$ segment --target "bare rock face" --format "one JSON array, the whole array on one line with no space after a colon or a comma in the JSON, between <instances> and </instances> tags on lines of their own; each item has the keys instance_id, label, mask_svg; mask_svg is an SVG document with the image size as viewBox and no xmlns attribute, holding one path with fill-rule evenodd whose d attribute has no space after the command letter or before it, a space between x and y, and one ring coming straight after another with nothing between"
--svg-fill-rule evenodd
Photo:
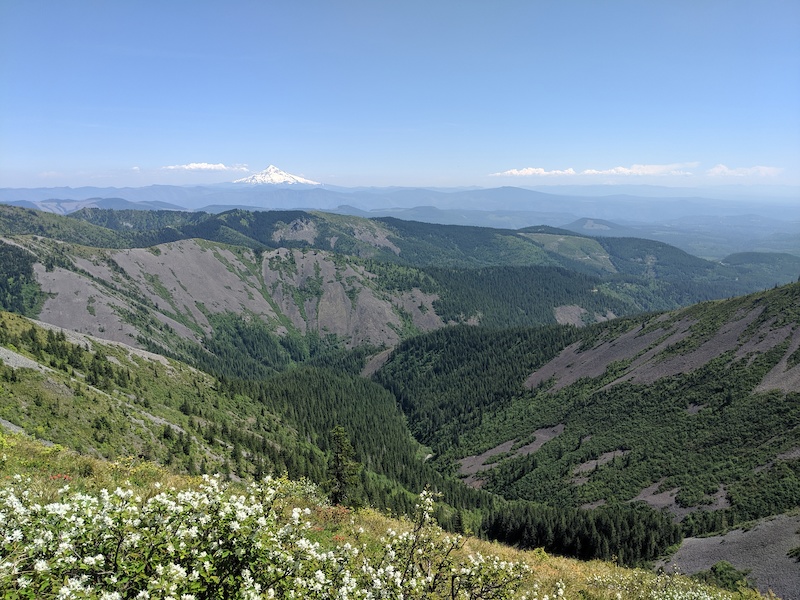
<instances>
[{"instance_id":1,"label":"bare rock face","mask_svg":"<svg viewBox=\"0 0 800 600\"><path fill-rule=\"evenodd\" d=\"M231 313L261 320L280 336L292 329L304 334L314 330L323 336L334 335L349 345L393 346L409 331L426 331L444 325L432 307L436 296L414 289L400 292L383 289L376 275L328 251L283 248L259 254L247 249L237 249L198 240L184 240L147 249L90 250L72 258L75 269L56 267L48 271L39 263L35 268L37 278L48 298L39 317L44 322L110 340L141 346L138 337L152 338L154 329L164 328L179 337L198 341L212 332L211 316ZM313 223L297 222L288 225L283 234L297 240L316 235Z\"/></svg>"},{"instance_id":2,"label":"bare rock face","mask_svg":"<svg viewBox=\"0 0 800 600\"><path fill-rule=\"evenodd\" d=\"M297 219L282 227L277 227L272 236L273 241L277 243L284 241L304 241L312 245L316 240L318 233L316 225L313 221L306 219Z\"/></svg>"},{"instance_id":3,"label":"bare rock face","mask_svg":"<svg viewBox=\"0 0 800 600\"><path fill-rule=\"evenodd\" d=\"M113 254L114 261L129 274L137 288L143 292L159 309L164 309L175 314L185 314L189 321L197 324L205 331L210 331L206 313L245 312L254 314L266 319L274 319L277 315L267 300L260 294L253 293L261 286L259 280L247 266L258 260L250 250L244 250L238 255L225 248L192 240L187 240L159 246L156 253L148 249L131 249Z\"/></svg>"},{"instance_id":4,"label":"bare rock face","mask_svg":"<svg viewBox=\"0 0 800 600\"><path fill-rule=\"evenodd\" d=\"M263 262L263 275L265 286L281 312L291 320L294 327L301 331L315 330L322 334L333 334L353 345L368 343L375 345L395 345L400 339L400 332L404 326L403 318L411 318L411 324L419 330L429 330L443 325L431 306L436 297L416 289L407 292L388 294L374 283L375 275L360 267L336 260L332 254L316 250L295 250L285 248L266 253Z\"/></svg>"}]
</instances>

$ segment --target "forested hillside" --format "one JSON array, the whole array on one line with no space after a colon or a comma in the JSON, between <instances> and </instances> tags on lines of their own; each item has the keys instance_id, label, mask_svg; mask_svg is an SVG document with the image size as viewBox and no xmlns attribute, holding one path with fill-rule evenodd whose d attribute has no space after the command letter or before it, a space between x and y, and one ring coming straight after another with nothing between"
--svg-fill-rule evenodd
<instances>
[{"instance_id":1,"label":"forested hillside","mask_svg":"<svg viewBox=\"0 0 800 600\"><path fill-rule=\"evenodd\" d=\"M714 297L727 297L794 281L800 273L800 258L790 254L751 252L735 254L718 262L703 260L665 243L627 237L591 237L562 229L544 226L530 227L518 230L431 224L390 218L366 219L319 212L285 211L254 212L234 210L215 215L169 211L149 211L84 209L69 216L128 235L122 246L145 246L192 237L233 243L255 248L300 244L321 249L334 249L340 253L396 261L415 266L464 267L532 265L560 266L572 271L602 275L617 273L675 284L690 281L698 284L691 292L683 291L691 302Z\"/></svg>"},{"instance_id":2,"label":"forested hillside","mask_svg":"<svg viewBox=\"0 0 800 600\"><path fill-rule=\"evenodd\" d=\"M528 499L559 506L598 506L638 500L673 511L689 534L706 532L794 508L800 495L800 394L800 283L771 291L727 301L700 304L668 315L635 317L575 330L490 331L466 327L444 329L408 340L399 346L374 378L397 395L417 439L434 449L436 466L444 473L460 473L472 485L510 499Z\"/></svg>"},{"instance_id":3,"label":"forested hillside","mask_svg":"<svg viewBox=\"0 0 800 600\"><path fill-rule=\"evenodd\" d=\"M0 242L0 309L30 316L36 316L41 309L44 298L35 277L33 266L36 262L36 256L20 247Z\"/></svg>"},{"instance_id":4,"label":"forested hillside","mask_svg":"<svg viewBox=\"0 0 800 600\"><path fill-rule=\"evenodd\" d=\"M727 297L784 282L791 260L776 270L771 255L743 255L724 265L701 260L664 244L642 240L586 237L543 226L519 231L471 227L440 226L389 219L376 220L301 211L250 212L236 209L219 215L170 211L82 210L68 218L4 205L0 209L0 234L33 256L34 276L23 263L9 261L3 285L15 288L4 304L64 327L189 358L196 348L183 349L186 341L220 347L214 336L224 336L222 324L243 316L247 323L261 322L269 334L292 338L291 345L311 334L340 344L389 346L418 333L459 322L501 327L559 323L583 325L644 311L665 310L712 298Z\"/></svg>"},{"instance_id":5,"label":"forested hillside","mask_svg":"<svg viewBox=\"0 0 800 600\"><path fill-rule=\"evenodd\" d=\"M0 418L13 429L90 454L110 458L134 454L188 473L220 472L235 477L260 477L265 474L286 472L292 478L305 477L324 485L331 479L329 458L334 450L333 425L340 425L349 435L360 470L349 497L351 502L385 508L403 514L413 511L416 495L428 486L443 492L445 504L437 516L446 527L482 532L493 537L502 537L495 522L509 514L549 533L535 544L554 552L588 558L618 558L628 565L653 560L679 538L679 532L666 517L651 509L625 507L587 512L528 503L511 505L488 493L466 487L456 479L433 469L428 450L412 437L394 396L381 386L341 369L343 362L333 354L317 358L317 366L297 367L273 376L250 379L228 377L221 373L215 378L163 357L51 329L43 329L5 312L0 323L0 395L3 399ZM600 523L613 523L614 537L595 534ZM351 368L359 368L365 361L356 357Z\"/></svg>"},{"instance_id":6,"label":"forested hillside","mask_svg":"<svg viewBox=\"0 0 800 600\"><path fill-rule=\"evenodd\" d=\"M80 221L49 215L40 222L33 212L13 208L24 217L11 225L6 252L29 257L26 263L7 261L5 282L14 292L6 297L6 306L41 318L50 323L179 357L196 359L200 342L217 357L231 339L252 336L274 339L262 362L293 360L291 354L307 354L318 338L353 347L360 345L390 346L407 337L451 323L465 322L495 326L528 325L561 322L581 325L648 308L652 283L606 282L601 277L554 267L531 265L485 267L477 270L424 267L400 264L384 231L375 222L332 217L357 228L360 239L350 236L354 252L377 245L394 257L390 262L341 253L344 238L335 236L336 251L315 248L311 244L320 227L312 220L279 221L300 214L236 212L237 224L250 217L256 230L269 232L278 248L268 249L206 241L216 235L182 240L171 225L155 238L177 240L148 247L98 248L69 241L77 239L85 243L89 226ZM109 223L124 230L112 244L113 230L100 229L99 241L117 247L132 243L128 236L141 233L137 228L162 224L158 213L134 214L90 210L108 218ZM175 225L183 223L181 215L166 212L162 220ZM17 234L36 230L64 238ZM222 220L200 221L200 227L221 226ZM194 227L196 215L186 212L187 227ZM229 241L242 242L231 227ZM80 235L70 234L80 224ZM27 250L12 250L11 243Z\"/></svg>"}]
</instances>

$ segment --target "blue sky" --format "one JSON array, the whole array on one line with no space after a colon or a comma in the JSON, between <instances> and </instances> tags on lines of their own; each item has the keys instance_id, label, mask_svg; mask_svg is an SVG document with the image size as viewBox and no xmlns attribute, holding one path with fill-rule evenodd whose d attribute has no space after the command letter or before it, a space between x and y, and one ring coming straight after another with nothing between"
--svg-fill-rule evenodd
<instances>
[{"instance_id":1,"label":"blue sky","mask_svg":"<svg viewBox=\"0 0 800 600\"><path fill-rule=\"evenodd\" d=\"M535 186L565 184L628 183L687 186L721 184L800 184L800 4L797 0L533 1L302 0L243 2L0 0L0 187L184 184L231 181L274 164L289 172L335 185Z\"/></svg>"}]
</instances>

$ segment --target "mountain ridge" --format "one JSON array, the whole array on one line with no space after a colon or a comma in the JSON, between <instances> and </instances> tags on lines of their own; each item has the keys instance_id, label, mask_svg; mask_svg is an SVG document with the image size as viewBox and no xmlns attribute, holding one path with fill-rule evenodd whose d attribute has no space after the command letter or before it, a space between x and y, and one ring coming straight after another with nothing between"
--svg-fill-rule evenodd
<instances>
[{"instance_id":1,"label":"mountain ridge","mask_svg":"<svg viewBox=\"0 0 800 600\"><path fill-rule=\"evenodd\" d=\"M790 202L784 197L734 197L723 200L713 197L696 198L618 195L592 195L570 187L539 190L512 187L465 189L413 188L342 188L333 186L280 183L259 185L255 184L228 183L205 186L179 186L157 185L140 188L74 188L0 189L0 202L64 214L91 206L120 208L121 204L105 200L115 198L134 203L130 208L152 209L197 210L219 213L239 207L249 210L321 210L370 217L390 216L433 223L465 225L492 225L514 229L543 224L595 235L607 235L609 230L583 230L581 220L618 222L616 234L647 238L669 243L698 256L718 260L730 254L754 250L792 253L800 257L800 204Z\"/></svg>"},{"instance_id":2,"label":"mountain ridge","mask_svg":"<svg viewBox=\"0 0 800 600\"><path fill-rule=\"evenodd\" d=\"M176 338L197 342L214 332L212 321L221 315L247 313L278 335L332 335L346 344L394 345L407 336L449 323L468 322L502 326L560 322L582 325L642 310L668 309L695 301L750 291L793 278L793 260L774 272L770 256L742 256L728 267L693 257L667 245L643 240L574 236L565 231L542 227L516 231L472 227L438 226L388 219L370 220L319 213L232 211L218 215L165 211L83 211L70 218L0 206L0 218L7 242L26 247L38 261L29 277L42 287L43 319L133 344L140 338L170 346ZM498 300L497 289L506 290Z\"/></svg>"}]
</instances>

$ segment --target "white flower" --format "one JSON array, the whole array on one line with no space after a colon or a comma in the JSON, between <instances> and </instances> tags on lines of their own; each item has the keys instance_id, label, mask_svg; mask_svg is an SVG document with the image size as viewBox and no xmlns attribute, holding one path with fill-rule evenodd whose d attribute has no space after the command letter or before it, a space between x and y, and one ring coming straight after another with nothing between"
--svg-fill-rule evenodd
<instances>
[{"instance_id":1,"label":"white flower","mask_svg":"<svg viewBox=\"0 0 800 600\"><path fill-rule=\"evenodd\" d=\"M17 529L8 534L5 538L6 543L12 543L20 541L23 539L23 534L21 530Z\"/></svg>"},{"instance_id":2,"label":"white flower","mask_svg":"<svg viewBox=\"0 0 800 600\"><path fill-rule=\"evenodd\" d=\"M44 560L40 559L35 562L33 567L36 572L42 572L47 571L49 570L49 566L46 560Z\"/></svg>"}]
</instances>

